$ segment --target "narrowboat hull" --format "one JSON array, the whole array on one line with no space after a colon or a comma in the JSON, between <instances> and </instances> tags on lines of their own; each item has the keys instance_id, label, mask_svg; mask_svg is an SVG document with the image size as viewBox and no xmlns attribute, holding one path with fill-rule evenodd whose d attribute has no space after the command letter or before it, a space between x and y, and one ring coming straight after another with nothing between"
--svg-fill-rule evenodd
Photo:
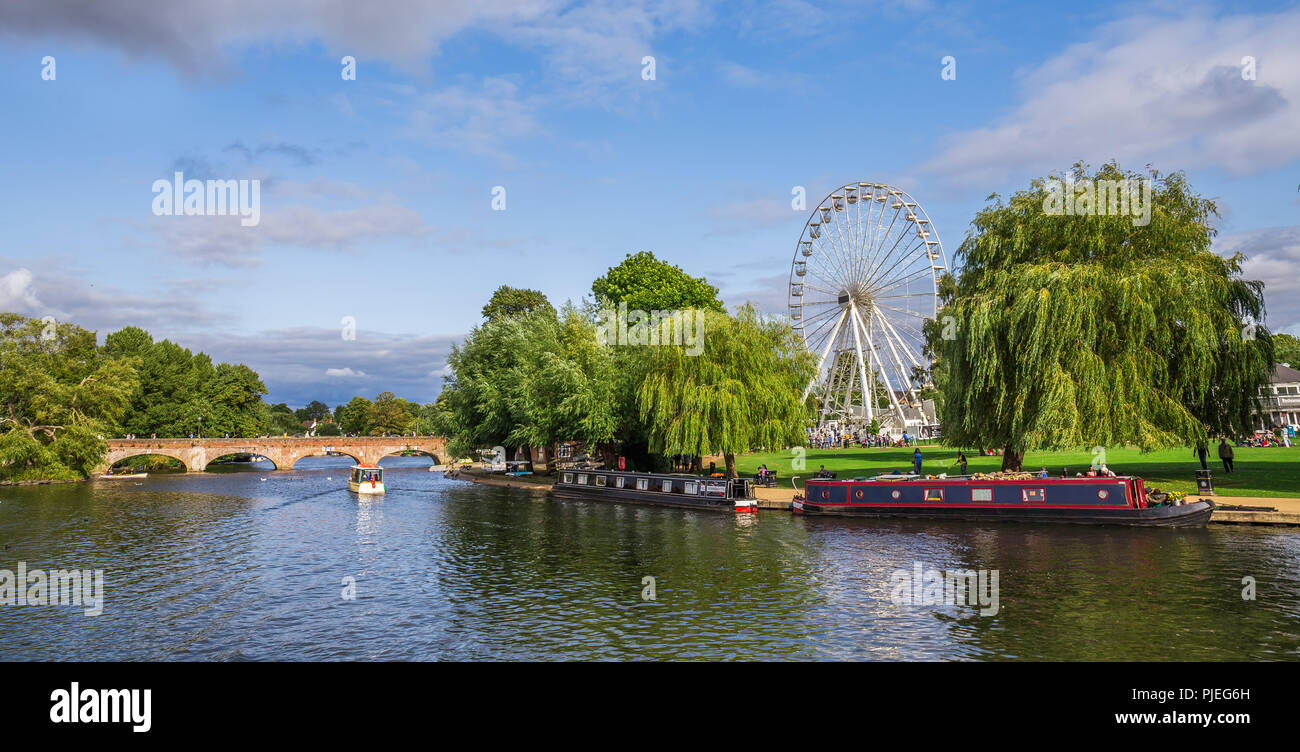
<instances>
[{"instance_id":1,"label":"narrowboat hull","mask_svg":"<svg viewBox=\"0 0 1300 752\"><path fill-rule=\"evenodd\" d=\"M1149 505L1142 478L1123 477L1016 480L962 479L930 479L839 481L809 481L805 488L806 498L793 500L792 512L813 516L1035 522L1070 524L1181 527L1198 527L1207 524L1214 510L1213 501L1203 500L1174 505Z\"/></svg>"},{"instance_id":2,"label":"narrowboat hull","mask_svg":"<svg viewBox=\"0 0 1300 752\"><path fill-rule=\"evenodd\" d=\"M560 473L559 478L552 488L552 493L556 498L610 503L647 505L729 513L750 513L756 511L756 502L747 490L737 493L735 482L694 477L651 474L601 470L565 470ZM743 481L741 488L748 489L748 481Z\"/></svg>"},{"instance_id":3,"label":"narrowboat hull","mask_svg":"<svg viewBox=\"0 0 1300 752\"><path fill-rule=\"evenodd\" d=\"M1164 506L1141 509L1083 510L1044 508L954 507L932 507L910 506L886 507L821 505L795 501L793 511L797 514L816 516L885 518L908 518L954 520L1037 522L1075 524L1180 527L1202 527L1208 523L1214 508L1213 501L1199 501L1177 506Z\"/></svg>"},{"instance_id":4,"label":"narrowboat hull","mask_svg":"<svg viewBox=\"0 0 1300 752\"><path fill-rule=\"evenodd\" d=\"M600 493L583 489L557 486L552 489L553 496L563 499L638 504L694 509L708 511L732 512L735 504L730 500L710 500L695 498L666 498L661 494L622 489L601 489Z\"/></svg>"}]
</instances>

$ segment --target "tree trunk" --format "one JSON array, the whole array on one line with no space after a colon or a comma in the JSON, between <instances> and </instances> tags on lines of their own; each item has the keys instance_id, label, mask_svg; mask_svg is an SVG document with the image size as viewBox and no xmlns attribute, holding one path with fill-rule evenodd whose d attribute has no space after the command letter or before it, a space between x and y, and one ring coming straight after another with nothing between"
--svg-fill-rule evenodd
<instances>
[{"instance_id":1,"label":"tree trunk","mask_svg":"<svg viewBox=\"0 0 1300 752\"><path fill-rule=\"evenodd\" d=\"M724 453L725 468L726 476L729 478L733 479L737 477L735 462L735 453Z\"/></svg>"},{"instance_id":2,"label":"tree trunk","mask_svg":"<svg viewBox=\"0 0 1300 752\"><path fill-rule=\"evenodd\" d=\"M1012 446L1008 445L1004 448L1003 459L1001 469L1005 472L1018 472L1022 470L1022 465L1024 452L1015 450Z\"/></svg>"}]
</instances>

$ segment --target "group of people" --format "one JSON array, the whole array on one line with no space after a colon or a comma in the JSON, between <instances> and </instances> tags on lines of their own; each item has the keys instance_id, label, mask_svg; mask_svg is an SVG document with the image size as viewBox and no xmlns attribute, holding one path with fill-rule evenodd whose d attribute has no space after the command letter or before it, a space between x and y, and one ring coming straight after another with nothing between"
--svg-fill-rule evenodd
<instances>
[{"instance_id":1,"label":"group of people","mask_svg":"<svg viewBox=\"0 0 1300 752\"><path fill-rule=\"evenodd\" d=\"M855 446L863 448L896 447L914 446L918 438L904 431L900 439L895 439L884 433L871 433L865 429L840 428L836 427L826 428L805 428L806 438L805 446L816 449L847 448Z\"/></svg>"}]
</instances>

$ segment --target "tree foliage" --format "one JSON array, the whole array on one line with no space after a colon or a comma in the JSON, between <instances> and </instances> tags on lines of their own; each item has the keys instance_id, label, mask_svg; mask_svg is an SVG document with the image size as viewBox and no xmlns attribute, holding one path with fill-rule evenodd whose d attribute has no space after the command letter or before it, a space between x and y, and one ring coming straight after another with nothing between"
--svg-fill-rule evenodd
<instances>
[{"instance_id":1,"label":"tree foliage","mask_svg":"<svg viewBox=\"0 0 1300 752\"><path fill-rule=\"evenodd\" d=\"M347 434L363 435L368 434L371 428L371 401L363 397L355 396L342 407L341 414L339 421L341 430Z\"/></svg>"},{"instance_id":2,"label":"tree foliage","mask_svg":"<svg viewBox=\"0 0 1300 752\"><path fill-rule=\"evenodd\" d=\"M611 308L625 303L630 310L652 311L659 310L707 309L721 312L725 309L717 296L719 291L705 279L692 277L678 267L657 259L652 252L642 251L635 254L628 254L624 261L593 282L592 291L598 305Z\"/></svg>"},{"instance_id":3,"label":"tree foliage","mask_svg":"<svg viewBox=\"0 0 1300 752\"><path fill-rule=\"evenodd\" d=\"M946 307L926 327L929 347L937 356L935 378L942 395L939 414L948 440L960 446L1004 446L1004 468L1018 469L1024 450L1128 443L1145 449L1201 442L1209 432L1233 434L1247 425L1258 386L1266 380L1272 356L1272 340L1263 325L1262 283L1239 278L1244 256L1220 257L1210 250L1216 205L1194 194L1181 173L1141 175L1110 163L1091 176L1081 163L1072 169L1076 185L1087 179L1152 180L1151 223L1140 227L1129 215L1052 215L1044 209L1050 185L1040 178L1004 203L998 196L974 218L972 229L957 252L962 274L940 286ZM944 323L955 324L955 337L943 338Z\"/></svg>"},{"instance_id":4,"label":"tree foliage","mask_svg":"<svg viewBox=\"0 0 1300 752\"><path fill-rule=\"evenodd\" d=\"M690 356L682 346L639 347L645 360L645 377L637 391L636 404L648 430L652 450L667 454L723 454L729 477L735 477L735 454L762 448L774 448L803 441L803 428L811 416L800 395L813 375L816 365L795 332L788 325L761 318L749 305L740 308L735 316L712 311L705 318L704 348L698 356Z\"/></svg>"},{"instance_id":5,"label":"tree foliage","mask_svg":"<svg viewBox=\"0 0 1300 752\"><path fill-rule=\"evenodd\" d=\"M214 365L210 357L203 353L192 354L189 350L167 340L154 342L148 333L137 327L127 327L106 336L104 351L111 356L135 358L139 372L139 385L121 422L120 431L143 436L180 437L198 433L209 435L255 436L267 431L268 412L261 398L268 391L257 373L245 365L224 363Z\"/></svg>"},{"instance_id":6,"label":"tree foliage","mask_svg":"<svg viewBox=\"0 0 1300 752\"><path fill-rule=\"evenodd\" d=\"M503 285L497 289L482 310L482 314L485 319L491 320L506 316L516 316L537 313L549 313L553 318L556 314L555 309L543 293L536 290L512 287Z\"/></svg>"},{"instance_id":7,"label":"tree foliage","mask_svg":"<svg viewBox=\"0 0 1300 752\"><path fill-rule=\"evenodd\" d=\"M1273 335L1275 350L1274 360L1278 363L1285 363L1294 368L1300 369L1300 339L1292 335L1283 333L1278 333Z\"/></svg>"},{"instance_id":8,"label":"tree foliage","mask_svg":"<svg viewBox=\"0 0 1300 752\"><path fill-rule=\"evenodd\" d=\"M454 375L444 388L439 419L452 441L452 453L461 455L478 446L544 446L560 440L580 440L595 444L611 440L614 431L613 402L610 391L614 376L608 352L596 345L594 326L569 306L559 318L541 312L491 319L473 330L462 346L454 347L448 361Z\"/></svg>"},{"instance_id":9,"label":"tree foliage","mask_svg":"<svg viewBox=\"0 0 1300 752\"><path fill-rule=\"evenodd\" d=\"M89 476L107 449L102 437L119 421L139 383L134 358L97 349L94 333L68 323L53 325L5 312L0 319L0 480L67 479Z\"/></svg>"}]
</instances>

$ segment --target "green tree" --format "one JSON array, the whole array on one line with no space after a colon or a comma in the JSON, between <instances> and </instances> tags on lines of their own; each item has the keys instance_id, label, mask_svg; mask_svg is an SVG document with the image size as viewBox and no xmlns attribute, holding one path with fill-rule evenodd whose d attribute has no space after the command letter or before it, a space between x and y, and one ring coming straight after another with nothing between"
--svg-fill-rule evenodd
<instances>
[{"instance_id":1,"label":"green tree","mask_svg":"<svg viewBox=\"0 0 1300 752\"><path fill-rule=\"evenodd\" d=\"M566 307L561 317L542 312L491 319L473 330L463 345L454 348L447 361L453 373L435 404L435 429L452 440L452 454L463 455L480 446L530 447L545 446L561 440L577 440L597 444L610 441L614 436L616 404L612 396L615 374L610 352L596 343L595 326L572 307Z\"/></svg>"},{"instance_id":2,"label":"green tree","mask_svg":"<svg viewBox=\"0 0 1300 752\"><path fill-rule=\"evenodd\" d=\"M340 422L340 427L346 434L363 435L369 434L371 427L371 405L370 401L360 396L356 396L343 406Z\"/></svg>"},{"instance_id":3,"label":"green tree","mask_svg":"<svg viewBox=\"0 0 1300 752\"><path fill-rule=\"evenodd\" d=\"M1284 333L1272 334L1275 350L1274 360L1278 363L1285 363L1294 368L1300 369L1300 338Z\"/></svg>"},{"instance_id":4,"label":"green tree","mask_svg":"<svg viewBox=\"0 0 1300 752\"><path fill-rule=\"evenodd\" d=\"M370 428L369 433L376 435L388 433L401 434L411 432L414 421L416 405L396 396L393 392L385 391L376 396L375 400L370 407Z\"/></svg>"},{"instance_id":5,"label":"green tree","mask_svg":"<svg viewBox=\"0 0 1300 752\"><path fill-rule=\"evenodd\" d=\"M654 311L682 310L695 308L723 311L724 307L717 296L718 290L703 278L691 277L678 267L657 259L652 252L642 251L635 254L628 254L624 261L593 282L592 291L598 306L613 308L624 302L630 310Z\"/></svg>"},{"instance_id":6,"label":"green tree","mask_svg":"<svg viewBox=\"0 0 1300 752\"><path fill-rule=\"evenodd\" d=\"M322 421L332 416L329 408L325 403L314 400L304 408L305 412L305 420L311 420Z\"/></svg>"},{"instance_id":7,"label":"green tree","mask_svg":"<svg viewBox=\"0 0 1300 752\"><path fill-rule=\"evenodd\" d=\"M151 335L145 330L138 327L129 326L107 335L103 349L106 355L113 357L143 357L154 343Z\"/></svg>"},{"instance_id":8,"label":"green tree","mask_svg":"<svg viewBox=\"0 0 1300 752\"><path fill-rule=\"evenodd\" d=\"M267 391L258 374L246 366L223 363L214 365L210 357L203 353L192 354L189 350L167 340L154 343L148 333L137 327L127 327L107 335L103 350L109 356L129 356L138 359L140 383L122 420L121 430L142 436L155 433L161 437L176 437L201 432L211 436L256 436L267 430L268 413L261 398Z\"/></svg>"},{"instance_id":9,"label":"green tree","mask_svg":"<svg viewBox=\"0 0 1300 752\"><path fill-rule=\"evenodd\" d=\"M761 318L750 305L740 307L735 317L713 311L705 317L704 349L694 357L682 346L628 348L646 360L645 376L635 397L640 414L649 431L651 450L667 454L700 455L722 453L728 477L736 477L735 454L763 448L772 449L801 441L811 413L801 397L803 389L813 376L816 364L796 333L786 324Z\"/></svg>"},{"instance_id":10,"label":"green tree","mask_svg":"<svg viewBox=\"0 0 1300 752\"><path fill-rule=\"evenodd\" d=\"M485 319L491 320L504 316L515 316L536 313L549 313L553 318L556 314L554 307L540 291L523 288L516 288L503 285L497 289L482 310L482 314Z\"/></svg>"},{"instance_id":11,"label":"green tree","mask_svg":"<svg viewBox=\"0 0 1300 752\"><path fill-rule=\"evenodd\" d=\"M102 437L118 423L138 385L137 358L112 356L96 347L94 333L68 323L51 324L10 313L0 313L0 480L65 479L88 476L102 460L106 447Z\"/></svg>"},{"instance_id":12,"label":"green tree","mask_svg":"<svg viewBox=\"0 0 1300 752\"><path fill-rule=\"evenodd\" d=\"M267 408L268 434L274 436L281 436L287 434L296 434L301 432L301 424L294 412L284 403L278 403Z\"/></svg>"},{"instance_id":13,"label":"green tree","mask_svg":"<svg viewBox=\"0 0 1300 752\"><path fill-rule=\"evenodd\" d=\"M937 353L936 386L941 391L940 418L949 441L960 446L1003 446L1003 469L1019 470L1026 450L1094 445L1134 444L1144 449L1201 442L1209 431L1232 435L1247 427L1259 386L1266 381L1273 353L1271 338L1259 322L1263 317L1262 283L1239 279L1244 256L1220 257L1210 250L1216 205L1192 192L1182 173L1140 175L1110 163L1091 176L1081 163L1072 168L1076 192L1093 180L1152 180L1150 224L1141 227L1127 214L1049 214L1052 185L1040 178L1005 203L997 197L973 219L973 228L957 252L962 275L943 284L944 309L926 327L929 348ZM943 338L945 327L956 336Z\"/></svg>"}]
</instances>

